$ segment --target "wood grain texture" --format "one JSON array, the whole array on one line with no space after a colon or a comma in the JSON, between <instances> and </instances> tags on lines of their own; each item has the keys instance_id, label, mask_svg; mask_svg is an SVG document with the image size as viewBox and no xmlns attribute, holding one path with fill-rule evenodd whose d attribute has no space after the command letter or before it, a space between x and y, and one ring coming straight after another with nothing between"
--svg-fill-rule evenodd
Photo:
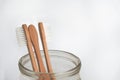
<instances>
[{"instance_id":1,"label":"wood grain texture","mask_svg":"<svg viewBox=\"0 0 120 80\"><path fill-rule=\"evenodd\" d=\"M31 63L32 65L33 71L38 72L39 72L39 70L37 66L37 65L34 54L32 47L32 46L29 33L28 29L26 24L23 24L22 27L24 31L26 38L28 51L30 56Z\"/></svg>"}]
</instances>

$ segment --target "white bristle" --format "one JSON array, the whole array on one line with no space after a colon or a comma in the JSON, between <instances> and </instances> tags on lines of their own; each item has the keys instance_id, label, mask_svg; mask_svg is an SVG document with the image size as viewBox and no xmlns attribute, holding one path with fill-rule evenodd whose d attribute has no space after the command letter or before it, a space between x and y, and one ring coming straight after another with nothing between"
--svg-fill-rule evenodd
<instances>
[{"instance_id":1,"label":"white bristle","mask_svg":"<svg viewBox=\"0 0 120 80\"><path fill-rule=\"evenodd\" d=\"M22 27L18 27L16 30L16 35L19 46L26 46L26 39L24 31Z\"/></svg>"},{"instance_id":2,"label":"white bristle","mask_svg":"<svg viewBox=\"0 0 120 80\"><path fill-rule=\"evenodd\" d=\"M47 26L44 26L45 34L47 43L50 43L52 38L51 39L52 35L51 27Z\"/></svg>"},{"instance_id":3,"label":"white bristle","mask_svg":"<svg viewBox=\"0 0 120 80\"><path fill-rule=\"evenodd\" d=\"M17 41L20 47L26 46L27 45L26 40L25 34L23 28L22 27L18 27L16 30L16 33ZM51 43L52 35L51 27L48 25L44 26L45 33L46 39L46 40L48 44Z\"/></svg>"}]
</instances>

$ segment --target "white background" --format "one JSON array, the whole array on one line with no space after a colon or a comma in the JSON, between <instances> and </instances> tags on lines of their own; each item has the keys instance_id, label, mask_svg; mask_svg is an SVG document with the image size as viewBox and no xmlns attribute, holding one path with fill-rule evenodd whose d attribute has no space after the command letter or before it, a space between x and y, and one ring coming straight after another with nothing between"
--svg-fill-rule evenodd
<instances>
[{"instance_id":1,"label":"white background","mask_svg":"<svg viewBox=\"0 0 120 80\"><path fill-rule=\"evenodd\" d=\"M43 25L46 26L50 29L47 30L50 31L50 38L48 41L48 45L49 49L57 49L67 51L72 53L76 55L81 59L82 63L82 67L80 73L82 80L120 80L120 1L118 0L0 0L0 80L18 80L19 71L18 69L18 65L17 65L19 58L25 54L27 53L23 50L21 50L18 46L16 39L16 34L15 29L20 26L24 23L38 25L36 24L41 21L45 24Z\"/></svg>"}]
</instances>

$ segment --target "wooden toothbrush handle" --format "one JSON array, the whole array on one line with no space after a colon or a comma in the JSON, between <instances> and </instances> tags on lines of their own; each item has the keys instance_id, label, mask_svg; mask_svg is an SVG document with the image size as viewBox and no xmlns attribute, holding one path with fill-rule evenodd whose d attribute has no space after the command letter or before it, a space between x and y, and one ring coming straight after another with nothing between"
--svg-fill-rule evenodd
<instances>
[{"instance_id":1,"label":"wooden toothbrush handle","mask_svg":"<svg viewBox=\"0 0 120 80\"><path fill-rule=\"evenodd\" d=\"M37 32L35 28L34 25L29 25L28 31L29 29L30 37L31 37L31 41L33 45L33 47L35 51L36 57L37 58L38 66L39 67L39 71L43 73L41 76L45 78L44 80L50 80L50 78L49 75L47 74L46 73L47 73L45 69L45 68L43 63L42 57L40 52L40 49L39 49L38 35L37 35ZM42 80L40 79L41 77L39 78L39 80ZM45 73L45 74L44 74Z\"/></svg>"},{"instance_id":2,"label":"wooden toothbrush handle","mask_svg":"<svg viewBox=\"0 0 120 80\"><path fill-rule=\"evenodd\" d=\"M38 22L39 31L41 39L44 52L46 61L47 69L48 69L48 73L53 73L52 65L50 59L50 57L48 53L47 43L46 40L44 28L42 22L40 22L39 24ZM51 80L56 80L56 78L55 77L51 77Z\"/></svg>"},{"instance_id":3,"label":"wooden toothbrush handle","mask_svg":"<svg viewBox=\"0 0 120 80\"><path fill-rule=\"evenodd\" d=\"M47 66L48 72L53 73L52 66L50 61L50 57L48 53L47 42L46 41L45 32L43 26L43 24L42 23L38 23L39 31L42 43L45 56Z\"/></svg>"},{"instance_id":4,"label":"wooden toothbrush handle","mask_svg":"<svg viewBox=\"0 0 120 80\"><path fill-rule=\"evenodd\" d=\"M50 75L48 75L46 71L42 60L42 56L39 54L41 54L39 48L36 48L38 46L35 46L35 49L36 49L35 52L37 56L39 68L40 72L44 72L43 73L41 76L45 78L42 80L51 80ZM41 80L40 78L39 80ZM44 75L44 73L45 73L45 74Z\"/></svg>"},{"instance_id":5,"label":"wooden toothbrush handle","mask_svg":"<svg viewBox=\"0 0 120 80\"><path fill-rule=\"evenodd\" d=\"M32 47L32 46L30 38L28 29L26 24L23 24L22 27L24 31L26 38L27 46L30 58L33 69L33 71L38 72L39 72L35 59L34 54Z\"/></svg>"},{"instance_id":6,"label":"wooden toothbrush handle","mask_svg":"<svg viewBox=\"0 0 120 80\"><path fill-rule=\"evenodd\" d=\"M38 64L40 72L46 73L44 72L46 72L44 64L42 58L40 50L38 44L35 45L37 46L34 46L35 51L37 59L38 59L37 62L38 60Z\"/></svg>"},{"instance_id":7,"label":"wooden toothbrush handle","mask_svg":"<svg viewBox=\"0 0 120 80\"><path fill-rule=\"evenodd\" d=\"M32 44L33 44L33 48L34 48L37 60L39 69L40 72L44 72L45 73L46 72L43 62L42 57L40 51L38 39L38 35L36 30L34 26L35 25L29 25L28 29L29 31L30 36Z\"/></svg>"}]
</instances>

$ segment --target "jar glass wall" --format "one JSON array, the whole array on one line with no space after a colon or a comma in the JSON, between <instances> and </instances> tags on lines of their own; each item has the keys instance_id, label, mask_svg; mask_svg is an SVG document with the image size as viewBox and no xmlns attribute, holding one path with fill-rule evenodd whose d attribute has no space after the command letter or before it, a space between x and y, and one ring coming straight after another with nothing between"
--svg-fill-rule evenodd
<instances>
[{"instance_id":1,"label":"jar glass wall","mask_svg":"<svg viewBox=\"0 0 120 80\"><path fill-rule=\"evenodd\" d=\"M18 66L19 65L20 72L22 73L20 77L20 80L39 80L37 79L42 80L47 80L46 74L48 77L49 75L50 80L81 80L80 77L79 73L80 71L81 66L81 62L79 58L71 53L63 51L57 50L49 50L49 53L51 61L52 66L54 73L48 73L34 72L32 69L30 58L28 54L27 54L20 58L19 62ZM44 63L44 64L46 68L44 53L42 50L41 52Z\"/></svg>"}]
</instances>

